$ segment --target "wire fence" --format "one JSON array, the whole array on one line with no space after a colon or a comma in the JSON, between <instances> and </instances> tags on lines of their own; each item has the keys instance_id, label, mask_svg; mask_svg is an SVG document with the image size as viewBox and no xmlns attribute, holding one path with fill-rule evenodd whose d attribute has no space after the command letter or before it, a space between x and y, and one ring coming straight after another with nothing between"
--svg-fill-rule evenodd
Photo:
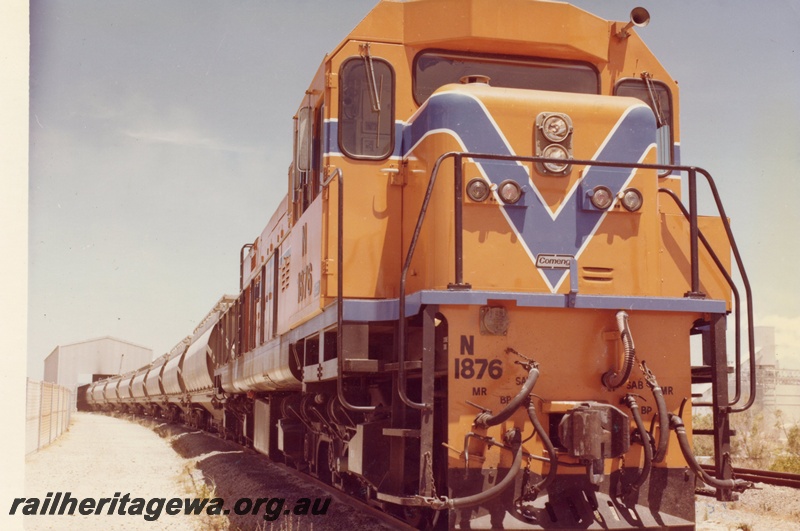
<instances>
[{"instance_id":1,"label":"wire fence","mask_svg":"<svg viewBox=\"0 0 800 531\"><path fill-rule=\"evenodd\" d=\"M26 397L26 456L50 444L69 428L71 415L72 393L68 388L48 382L32 381L28 378Z\"/></svg>"}]
</instances>

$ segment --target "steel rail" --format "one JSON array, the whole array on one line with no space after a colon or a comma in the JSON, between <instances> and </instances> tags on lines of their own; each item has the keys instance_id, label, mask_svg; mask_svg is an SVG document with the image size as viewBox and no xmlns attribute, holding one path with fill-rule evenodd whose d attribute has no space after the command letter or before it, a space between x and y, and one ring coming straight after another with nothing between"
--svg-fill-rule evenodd
<instances>
[{"instance_id":1,"label":"steel rail","mask_svg":"<svg viewBox=\"0 0 800 531\"><path fill-rule=\"evenodd\" d=\"M767 484L775 486L781 486L800 489L800 474L742 468L733 468L733 473L736 478L754 482ZM701 468L713 472L714 468L713 465L701 465Z\"/></svg>"}]
</instances>

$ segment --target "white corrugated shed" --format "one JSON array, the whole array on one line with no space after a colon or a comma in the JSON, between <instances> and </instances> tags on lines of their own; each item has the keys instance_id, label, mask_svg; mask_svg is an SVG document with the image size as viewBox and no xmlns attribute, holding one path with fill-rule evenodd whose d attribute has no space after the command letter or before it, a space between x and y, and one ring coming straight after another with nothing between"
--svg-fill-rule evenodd
<instances>
[{"instance_id":1,"label":"white corrugated shed","mask_svg":"<svg viewBox=\"0 0 800 531\"><path fill-rule=\"evenodd\" d=\"M44 361L44 381L56 383L72 390L72 409L75 410L76 391L78 386L91 382L91 377L96 374L111 375L122 374L149 364L153 357L153 350L127 341L109 337L103 337L65 345L58 345Z\"/></svg>"}]
</instances>

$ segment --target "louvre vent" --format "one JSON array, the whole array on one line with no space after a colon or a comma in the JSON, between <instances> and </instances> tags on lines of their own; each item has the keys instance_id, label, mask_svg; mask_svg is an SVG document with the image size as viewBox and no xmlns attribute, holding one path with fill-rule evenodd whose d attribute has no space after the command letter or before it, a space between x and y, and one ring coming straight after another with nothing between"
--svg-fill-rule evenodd
<instances>
[{"instance_id":1,"label":"louvre vent","mask_svg":"<svg viewBox=\"0 0 800 531\"><path fill-rule=\"evenodd\" d=\"M291 255L288 253L283 256L281 260L280 271L280 287L282 293L287 290L289 286L290 280L290 259Z\"/></svg>"},{"instance_id":2,"label":"louvre vent","mask_svg":"<svg viewBox=\"0 0 800 531\"><path fill-rule=\"evenodd\" d=\"M609 282L613 281L613 274L614 270L613 268L597 267L582 267L582 279L589 282Z\"/></svg>"}]
</instances>

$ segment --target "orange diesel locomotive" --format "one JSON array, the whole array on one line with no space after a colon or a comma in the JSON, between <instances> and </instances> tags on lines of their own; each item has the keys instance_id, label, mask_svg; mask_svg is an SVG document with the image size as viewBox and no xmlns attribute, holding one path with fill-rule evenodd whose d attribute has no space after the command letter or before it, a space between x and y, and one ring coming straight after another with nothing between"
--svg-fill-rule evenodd
<instances>
[{"instance_id":1,"label":"orange diesel locomotive","mask_svg":"<svg viewBox=\"0 0 800 531\"><path fill-rule=\"evenodd\" d=\"M735 396L729 400L725 339L726 315L740 306L731 278L732 256L746 281L722 206L717 217L697 216L696 186L714 183L705 170L680 165L679 87L633 31L650 20L646 10L635 8L629 22L607 21L564 3L524 0L382 0L322 63L295 116L295 150L288 177L288 194L260 236L241 250L241 294L221 300L198 330L151 366L96 386L89 392L96 405L124 406L187 421L237 439L417 525L467 529L694 529L695 472L725 500L745 484L730 477L728 414L749 407L737 379ZM712 382L715 425L716 478L701 471L690 451L692 382ZM691 367L691 334L703 336L703 365ZM688 181L688 208L681 203L681 180Z\"/></svg>"}]
</instances>

